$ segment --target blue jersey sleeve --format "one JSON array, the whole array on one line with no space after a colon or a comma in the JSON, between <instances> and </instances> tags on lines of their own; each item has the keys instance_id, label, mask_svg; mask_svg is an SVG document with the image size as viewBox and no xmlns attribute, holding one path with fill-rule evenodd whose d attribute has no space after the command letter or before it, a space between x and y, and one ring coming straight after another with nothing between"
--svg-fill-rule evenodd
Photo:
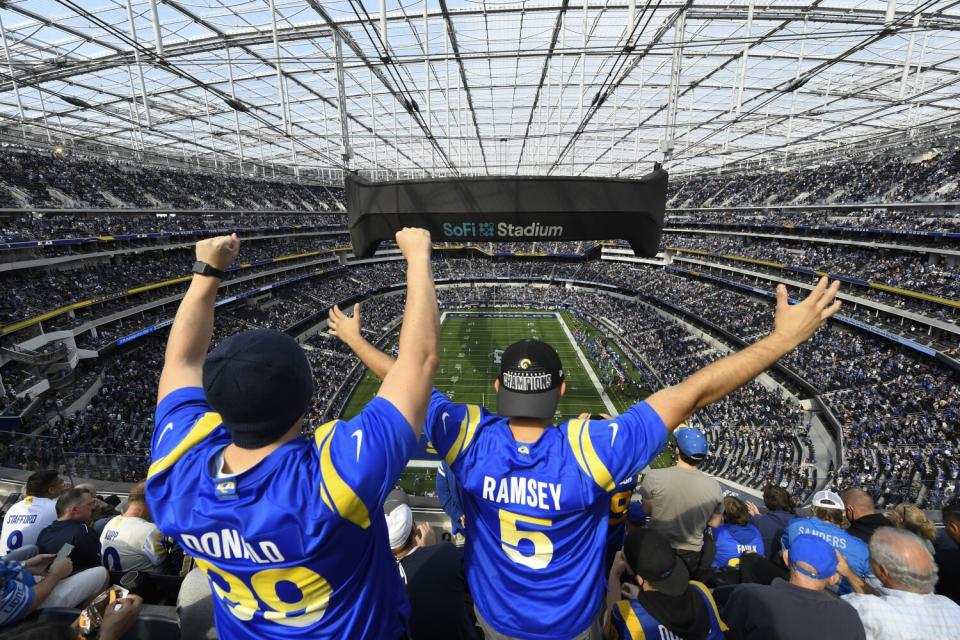
<instances>
[{"instance_id":1,"label":"blue jersey sleeve","mask_svg":"<svg viewBox=\"0 0 960 640\"><path fill-rule=\"evenodd\" d=\"M171 392L162 399L156 408L155 415L155 426L151 442L152 460L158 461L180 445L188 446L208 435L222 423L220 417L207 402L202 387L184 387Z\"/></svg>"},{"instance_id":2,"label":"blue jersey sleeve","mask_svg":"<svg viewBox=\"0 0 960 640\"><path fill-rule=\"evenodd\" d=\"M452 469L465 453L473 440L481 417L481 409L478 405L458 404L454 403L438 390L433 389L425 425L425 433L431 444Z\"/></svg>"},{"instance_id":3,"label":"blue jersey sleeve","mask_svg":"<svg viewBox=\"0 0 960 640\"><path fill-rule=\"evenodd\" d=\"M669 434L662 420L648 403L641 402L617 417L607 420L569 420L565 426L566 435L575 457L583 471L605 492L612 492L620 479L636 474L661 452L667 441Z\"/></svg>"},{"instance_id":4,"label":"blue jersey sleeve","mask_svg":"<svg viewBox=\"0 0 960 640\"><path fill-rule=\"evenodd\" d=\"M342 517L364 528L370 527L370 519L381 510L387 495L392 489L413 452L417 443L412 428L396 407L386 399L377 396L357 416L346 422L337 420L326 423L316 430L315 439L320 460L321 480L321 496L326 505Z\"/></svg>"},{"instance_id":5,"label":"blue jersey sleeve","mask_svg":"<svg viewBox=\"0 0 960 640\"><path fill-rule=\"evenodd\" d=\"M17 622L26 616L35 597L33 576L23 569L21 563L10 561L12 562L0 562L0 579L3 583L2 600L0 607L0 626L7 626Z\"/></svg>"}]
</instances>

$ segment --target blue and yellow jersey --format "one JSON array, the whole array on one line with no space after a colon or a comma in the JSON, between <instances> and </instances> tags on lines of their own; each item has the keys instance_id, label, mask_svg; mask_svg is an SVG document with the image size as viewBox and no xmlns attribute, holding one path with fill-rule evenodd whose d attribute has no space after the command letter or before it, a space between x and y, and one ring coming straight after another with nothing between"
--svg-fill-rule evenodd
<instances>
[{"instance_id":1,"label":"blue and yellow jersey","mask_svg":"<svg viewBox=\"0 0 960 640\"><path fill-rule=\"evenodd\" d=\"M465 515L470 531L465 550L465 566L470 590L480 615L496 630L508 636L537 640L566 640L587 629L600 611L605 591L603 568L611 494L616 488L618 479L637 474L665 446L668 433L661 419L645 402L610 420L571 420L559 426L546 428L536 443L515 442L506 418L501 418L476 405L455 404L434 389L425 427L430 440L461 483Z\"/></svg>"},{"instance_id":2,"label":"blue and yellow jersey","mask_svg":"<svg viewBox=\"0 0 960 640\"><path fill-rule=\"evenodd\" d=\"M385 399L375 398L352 421L333 421L320 427L312 440L301 437L285 443L256 466L232 477L218 479L215 458L232 439L206 401L200 387L176 389L158 404L146 490L152 514L161 531L176 539L207 575L214 593L215 621L220 637L235 639L290 638L400 638L405 632L409 606L390 550L382 506L416 444L413 431L399 411Z\"/></svg>"},{"instance_id":3,"label":"blue and yellow jersey","mask_svg":"<svg viewBox=\"0 0 960 640\"><path fill-rule=\"evenodd\" d=\"M713 530L713 535L716 547L716 554L712 566L716 568L727 566L735 567L739 565L740 556L744 553L756 553L764 557L766 552L761 534L758 528L752 524L740 525L729 523L725 523Z\"/></svg>"},{"instance_id":4,"label":"blue and yellow jersey","mask_svg":"<svg viewBox=\"0 0 960 640\"><path fill-rule=\"evenodd\" d=\"M668 629L650 614L635 600L620 600L614 605L610 618L610 640L660 640L679 637ZM706 585L696 581L690 581L690 588L695 589L704 600L707 606L710 617L710 628L706 640L724 640L724 632L730 630L720 617L718 607Z\"/></svg>"},{"instance_id":5,"label":"blue and yellow jersey","mask_svg":"<svg viewBox=\"0 0 960 640\"><path fill-rule=\"evenodd\" d=\"M633 474L617 484L616 488L610 494L610 505L608 523L607 543L605 555L605 572L611 567L616 553L622 548L626 533L626 523L632 495L637 485L637 475Z\"/></svg>"},{"instance_id":6,"label":"blue and yellow jersey","mask_svg":"<svg viewBox=\"0 0 960 640\"><path fill-rule=\"evenodd\" d=\"M871 568L869 562L869 549L866 543L837 526L814 517L807 518L794 518L786 527L781 539L782 548L788 550L797 536L807 534L816 536L826 541L843 555L850 567L858 576L865 577L871 575ZM842 578L837 591L842 595L852 591L852 587L846 579Z\"/></svg>"}]
</instances>

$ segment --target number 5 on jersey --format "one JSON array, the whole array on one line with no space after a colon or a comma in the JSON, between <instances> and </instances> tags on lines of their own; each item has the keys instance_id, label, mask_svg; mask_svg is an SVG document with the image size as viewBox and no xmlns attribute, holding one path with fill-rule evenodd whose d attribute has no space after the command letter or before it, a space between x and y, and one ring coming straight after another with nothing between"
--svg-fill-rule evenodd
<instances>
[{"instance_id":1,"label":"number 5 on jersey","mask_svg":"<svg viewBox=\"0 0 960 640\"><path fill-rule=\"evenodd\" d=\"M533 530L518 530L518 523L540 527L548 528L553 525L551 520L521 515L504 509L499 509L501 546L508 557L516 563L535 569L543 569L551 562L553 554L553 544L544 532ZM533 547L532 555L524 554L521 550L521 544L522 540L527 540Z\"/></svg>"}]
</instances>

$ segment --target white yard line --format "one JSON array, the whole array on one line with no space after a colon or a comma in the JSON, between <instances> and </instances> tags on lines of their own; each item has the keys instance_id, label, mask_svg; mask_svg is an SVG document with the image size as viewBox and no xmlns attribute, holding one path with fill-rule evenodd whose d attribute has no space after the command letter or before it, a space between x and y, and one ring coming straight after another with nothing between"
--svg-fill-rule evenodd
<instances>
[{"instance_id":1,"label":"white yard line","mask_svg":"<svg viewBox=\"0 0 960 640\"><path fill-rule=\"evenodd\" d=\"M572 333L567 325L565 320L561 314L554 314L558 320L571 345L572 345L579 359L589 378L595 387L608 412L612 416L616 416L618 413L611 400L603 388L592 367L589 363Z\"/></svg>"}]
</instances>

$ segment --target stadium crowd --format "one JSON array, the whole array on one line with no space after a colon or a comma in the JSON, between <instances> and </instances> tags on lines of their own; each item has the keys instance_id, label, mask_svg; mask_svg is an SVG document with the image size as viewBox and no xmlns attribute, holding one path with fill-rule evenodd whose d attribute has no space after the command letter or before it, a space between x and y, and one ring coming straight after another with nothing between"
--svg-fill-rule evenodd
<instances>
[{"instance_id":1,"label":"stadium crowd","mask_svg":"<svg viewBox=\"0 0 960 640\"><path fill-rule=\"evenodd\" d=\"M19 206L39 208L104 208L135 207L142 208L280 210L307 210L326 211L337 210L339 201L332 191L323 186L242 176L231 177L220 174L208 174L110 161L81 155L49 153L7 149L0 153L0 178L5 206Z\"/></svg>"}]
</instances>

